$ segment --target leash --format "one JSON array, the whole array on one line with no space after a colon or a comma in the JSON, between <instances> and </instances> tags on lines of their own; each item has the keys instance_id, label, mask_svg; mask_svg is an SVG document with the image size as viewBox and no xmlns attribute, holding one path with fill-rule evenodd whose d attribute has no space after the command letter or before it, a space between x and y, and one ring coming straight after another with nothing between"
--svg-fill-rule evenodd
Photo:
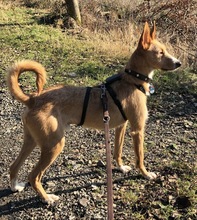
<instances>
[{"instance_id":1,"label":"leash","mask_svg":"<svg viewBox=\"0 0 197 220\"><path fill-rule=\"evenodd\" d=\"M108 216L107 220L112 220L114 219L113 206L113 191L112 176L111 155L110 137L109 132L109 124L110 118L108 108L108 102L106 94L106 89L114 102L117 106L125 121L127 120L127 118L122 107L121 103L117 97L116 93L115 92L110 85L111 84L117 81L122 79L121 74L116 74L106 79L106 83L101 85L100 84L101 92L101 99L103 107L103 119L104 123L105 141L106 150L107 172L107 196ZM81 120L78 126L82 126L85 120L86 113L88 105L90 93L92 88L87 86L86 90L82 112L82 115ZM147 82L151 81L151 79L144 75L139 73L132 70L125 69L126 73L135 77L143 81ZM146 92L142 85L134 85L142 92L146 95ZM150 83L150 87L149 90L150 94L154 93L154 88Z\"/></svg>"},{"instance_id":2,"label":"leash","mask_svg":"<svg viewBox=\"0 0 197 220\"><path fill-rule=\"evenodd\" d=\"M101 87L101 99L103 106L103 119L104 123L105 139L106 152L107 170L107 196L108 214L108 220L112 220L114 219L113 208L113 190L112 179L112 175L111 156L111 149L109 131L109 124L110 118L108 110L108 106L106 93L106 89L105 84L102 84Z\"/></svg>"}]
</instances>

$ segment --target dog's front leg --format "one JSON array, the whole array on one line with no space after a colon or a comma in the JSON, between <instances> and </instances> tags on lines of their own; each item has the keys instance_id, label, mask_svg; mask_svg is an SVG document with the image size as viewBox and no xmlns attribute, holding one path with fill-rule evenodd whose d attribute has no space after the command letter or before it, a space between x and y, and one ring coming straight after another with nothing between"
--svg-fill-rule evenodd
<instances>
[{"instance_id":1,"label":"dog's front leg","mask_svg":"<svg viewBox=\"0 0 197 220\"><path fill-rule=\"evenodd\" d=\"M143 147L144 137L144 130L142 129L143 130L136 131L131 132L133 139L134 148L136 160L136 168L138 168L142 174L144 176L149 179L154 179L156 178L156 174L152 172L148 172L145 167L144 164L144 151Z\"/></svg>"},{"instance_id":2,"label":"dog's front leg","mask_svg":"<svg viewBox=\"0 0 197 220\"><path fill-rule=\"evenodd\" d=\"M114 154L114 158L119 169L124 173L130 172L131 168L130 166L123 165L122 158L122 151L124 140L125 133L127 124L127 122L126 122L115 129L115 143Z\"/></svg>"}]
</instances>

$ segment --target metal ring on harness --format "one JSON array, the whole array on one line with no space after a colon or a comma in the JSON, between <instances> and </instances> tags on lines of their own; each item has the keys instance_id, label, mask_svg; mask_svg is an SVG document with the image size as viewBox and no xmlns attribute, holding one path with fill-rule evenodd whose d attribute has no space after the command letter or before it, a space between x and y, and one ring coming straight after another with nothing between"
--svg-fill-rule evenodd
<instances>
[{"instance_id":1,"label":"metal ring on harness","mask_svg":"<svg viewBox=\"0 0 197 220\"><path fill-rule=\"evenodd\" d=\"M103 119L104 123L106 123L110 121L110 116L108 115L109 116L104 116Z\"/></svg>"}]
</instances>

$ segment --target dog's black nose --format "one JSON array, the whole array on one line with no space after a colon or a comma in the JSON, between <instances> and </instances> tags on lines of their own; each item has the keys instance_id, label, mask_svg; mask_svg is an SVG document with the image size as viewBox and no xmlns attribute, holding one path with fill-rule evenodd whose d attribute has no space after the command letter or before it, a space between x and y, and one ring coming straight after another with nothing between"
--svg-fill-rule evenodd
<instances>
[{"instance_id":1,"label":"dog's black nose","mask_svg":"<svg viewBox=\"0 0 197 220\"><path fill-rule=\"evenodd\" d=\"M179 61L178 61L175 63L176 67L177 68L181 66L181 62Z\"/></svg>"}]
</instances>

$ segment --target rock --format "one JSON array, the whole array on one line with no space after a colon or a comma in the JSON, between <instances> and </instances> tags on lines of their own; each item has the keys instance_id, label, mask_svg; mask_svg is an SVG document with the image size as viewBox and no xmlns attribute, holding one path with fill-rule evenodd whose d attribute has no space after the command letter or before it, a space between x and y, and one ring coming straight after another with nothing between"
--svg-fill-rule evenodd
<instances>
[{"instance_id":1,"label":"rock","mask_svg":"<svg viewBox=\"0 0 197 220\"><path fill-rule=\"evenodd\" d=\"M176 198L175 205L177 205L179 209L183 209L187 208L191 206L191 202L189 197L185 196L180 196Z\"/></svg>"},{"instance_id":2,"label":"rock","mask_svg":"<svg viewBox=\"0 0 197 220\"><path fill-rule=\"evenodd\" d=\"M48 187L55 187L56 186L55 182L49 181L46 183Z\"/></svg>"},{"instance_id":3,"label":"rock","mask_svg":"<svg viewBox=\"0 0 197 220\"><path fill-rule=\"evenodd\" d=\"M100 159L97 163L97 167L105 167L105 163L101 160Z\"/></svg>"},{"instance_id":4,"label":"rock","mask_svg":"<svg viewBox=\"0 0 197 220\"><path fill-rule=\"evenodd\" d=\"M79 204L84 207L87 207L88 203L88 199L84 198L83 198L79 200Z\"/></svg>"},{"instance_id":5,"label":"rock","mask_svg":"<svg viewBox=\"0 0 197 220\"><path fill-rule=\"evenodd\" d=\"M78 75L74 72L70 72L66 74L68 75L68 76L72 78L74 78Z\"/></svg>"},{"instance_id":6,"label":"rock","mask_svg":"<svg viewBox=\"0 0 197 220\"><path fill-rule=\"evenodd\" d=\"M92 191L96 191L100 188L99 187L95 185L91 185L91 186Z\"/></svg>"}]
</instances>

